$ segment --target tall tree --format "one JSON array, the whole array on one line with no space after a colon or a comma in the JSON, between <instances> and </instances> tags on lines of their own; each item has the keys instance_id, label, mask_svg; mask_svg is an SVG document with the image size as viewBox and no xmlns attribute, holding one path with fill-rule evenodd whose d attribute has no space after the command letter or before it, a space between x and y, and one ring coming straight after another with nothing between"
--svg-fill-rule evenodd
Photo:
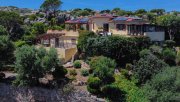
<instances>
[{"instance_id":1,"label":"tall tree","mask_svg":"<svg viewBox=\"0 0 180 102\"><path fill-rule=\"evenodd\" d=\"M22 37L23 33L23 29L22 29L21 25L23 22L19 14L14 12L12 12L0 11L0 24L6 28L8 32L9 36L12 40L16 40Z\"/></svg>"},{"instance_id":2,"label":"tall tree","mask_svg":"<svg viewBox=\"0 0 180 102\"><path fill-rule=\"evenodd\" d=\"M156 13L158 15L163 15L165 11L164 9L153 9L149 12L154 13Z\"/></svg>"},{"instance_id":3,"label":"tall tree","mask_svg":"<svg viewBox=\"0 0 180 102\"><path fill-rule=\"evenodd\" d=\"M157 19L157 24L161 26L164 26L167 31L169 35L170 40L174 40L175 33L176 35L179 31L180 27L180 17L173 15L161 15L163 16L159 16Z\"/></svg>"},{"instance_id":4,"label":"tall tree","mask_svg":"<svg viewBox=\"0 0 180 102\"><path fill-rule=\"evenodd\" d=\"M47 13L49 12L54 14L55 17L56 15L57 10L61 7L61 6L63 2L60 0L45 0L44 3L39 7Z\"/></svg>"}]
</instances>

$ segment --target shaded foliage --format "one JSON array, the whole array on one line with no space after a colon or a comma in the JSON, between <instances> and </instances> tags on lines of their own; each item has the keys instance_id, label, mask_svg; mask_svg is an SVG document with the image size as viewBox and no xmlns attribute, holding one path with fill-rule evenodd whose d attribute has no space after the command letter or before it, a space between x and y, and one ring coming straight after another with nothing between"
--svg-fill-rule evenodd
<instances>
[{"instance_id":1,"label":"shaded foliage","mask_svg":"<svg viewBox=\"0 0 180 102\"><path fill-rule=\"evenodd\" d=\"M152 102L177 102L179 101L180 89L180 68L178 67L168 67L163 70L163 71L158 73L157 75L153 76L151 80L145 84L142 88L144 92L144 95L146 95L148 99Z\"/></svg>"},{"instance_id":2,"label":"shaded foliage","mask_svg":"<svg viewBox=\"0 0 180 102\"><path fill-rule=\"evenodd\" d=\"M118 64L125 66L126 63L131 63L135 60L138 60L139 58L139 51L140 51L145 48L149 47L150 42L149 38L143 37L131 37L113 36L101 37L91 38L87 38L87 36L80 38L80 40L78 40L78 48L82 51L84 51L87 56L101 56L101 55L115 59ZM84 40L81 40L82 39Z\"/></svg>"}]
</instances>

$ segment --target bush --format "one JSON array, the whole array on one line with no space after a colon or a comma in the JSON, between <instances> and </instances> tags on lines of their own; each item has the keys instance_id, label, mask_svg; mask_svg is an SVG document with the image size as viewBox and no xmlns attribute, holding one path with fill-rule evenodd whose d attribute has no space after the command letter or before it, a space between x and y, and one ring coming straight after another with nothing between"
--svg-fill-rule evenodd
<instances>
[{"instance_id":1,"label":"bush","mask_svg":"<svg viewBox=\"0 0 180 102\"><path fill-rule=\"evenodd\" d=\"M172 48L175 46L176 42L172 40L166 40L165 43L165 47Z\"/></svg>"},{"instance_id":2,"label":"bush","mask_svg":"<svg viewBox=\"0 0 180 102\"><path fill-rule=\"evenodd\" d=\"M15 47L20 47L27 44L25 43L27 42L20 40L19 40L15 42Z\"/></svg>"},{"instance_id":3,"label":"bush","mask_svg":"<svg viewBox=\"0 0 180 102\"><path fill-rule=\"evenodd\" d=\"M143 49L145 50L140 51L139 55L142 59L143 58L149 55L152 55L151 51L147 49Z\"/></svg>"},{"instance_id":4,"label":"bush","mask_svg":"<svg viewBox=\"0 0 180 102\"><path fill-rule=\"evenodd\" d=\"M156 46L154 45L149 48L152 54L156 55L158 58L161 58L162 54L162 50L163 50L160 46Z\"/></svg>"},{"instance_id":5,"label":"bush","mask_svg":"<svg viewBox=\"0 0 180 102\"><path fill-rule=\"evenodd\" d=\"M116 60L120 65L125 66L126 63L133 63L134 60L138 60L139 58L139 51L141 51L141 50L149 47L150 42L149 38L145 37L132 37L114 36L105 36L107 37L101 36L103 37L90 37L85 39L85 41L78 40L78 44L79 42L81 46L77 47L81 50L85 52L86 56L91 56L89 57L96 56L105 56ZM89 50L89 49L93 49L94 50ZM81 44L82 43L84 44Z\"/></svg>"},{"instance_id":6,"label":"bush","mask_svg":"<svg viewBox=\"0 0 180 102\"><path fill-rule=\"evenodd\" d=\"M56 68L55 69L52 73L53 77L56 79L64 78L67 73L67 69L66 69L62 66Z\"/></svg>"},{"instance_id":7,"label":"bush","mask_svg":"<svg viewBox=\"0 0 180 102\"><path fill-rule=\"evenodd\" d=\"M129 71L125 69L121 69L121 74L123 75L128 79L130 79Z\"/></svg>"},{"instance_id":8,"label":"bush","mask_svg":"<svg viewBox=\"0 0 180 102\"><path fill-rule=\"evenodd\" d=\"M151 54L152 55L147 55L147 56L142 58L136 63L135 63L134 67L133 72L135 76L139 81L140 85L142 83L144 83L148 80L151 79L152 76L160 71L165 67L168 66L166 63L156 57L155 55Z\"/></svg>"},{"instance_id":9,"label":"bush","mask_svg":"<svg viewBox=\"0 0 180 102\"><path fill-rule=\"evenodd\" d=\"M133 65L129 63L127 65L126 63L126 68L128 71L132 70Z\"/></svg>"},{"instance_id":10,"label":"bush","mask_svg":"<svg viewBox=\"0 0 180 102\"><path fill-rule=\"evenodd\" d=\"M80 53L85 51L86 46L87 42L87 39L90 38L98 36L93 32L91 32L83 30L84 31L80 31L79 37L78 40L78 44L77 45L80 52Z\"/></svg>"},{"instance_id":11,"label":"bush","mask_svg":"<svg viewBox=\"0 0 180 102\"><path fill-rule=\"evenodd\" d=\"M69 72L70 75L75 76L77 75L77 73L75 69L71 70Z\"/></svg>"},{"instance_id":12,"label":"bush","mask_svg":"<svg viewBox=\"0 0 180 102\"><path fill-rule=\"evenodd\" d=\"M178 102L179 100L178 96L179 98L180 81L180 68L178 67L168 67L166 68L161 72L152 77L153 78L142 87L144 94L148 99L154 102Z\"/></svg>"},{"instance_id":13,"label":"bush","mask_svg":"<svg viewBox=\"0 0 180 102\"><path fill-rule=\"evenodd\" d=\"M113 84L109 84L111 85L106 85L102 87L102 92L104 96L108 98L108 100L112 101L113 102L125 102L126 98L125 97L125 92L121 90L120 89L117 85Z\"/></svg>"},{"instance_id":14,"label":"bush","mask_svg":"<svg viewBox=\"0 0 180 102\"><path fill-rule=\"evenodd\" d=\"M0 35L8 35L8 31L7 30L4 26L0 25Z\"/></svg>"},{"instance_id":15,"label":"bush","mask_svg":"<svg viewBox=\"0 0 180 102\"><path fill-rule=\"evenodd\" d=\"M81 71L81 75L84 76L88 76L89 74L89 70L84 69L82 70Z\"/></svg>"},{"instance_id":16,"label":"bush","mask_svg":"<svg viewBox=\"0 0 180 102\"><path fill-rule=\"evenodd\" d=\"M2 64L2 65L9 62L13 62L14 55L14 51L15 49L14 45L11 40L10 40L8 36L2 35L0 35L0 64Z\"/></svg>"},{"instance_id":17,"label":"bush","mask_svg":"<svg viewBox=\"0 0 180 102\"><path fill-rule=\"evenodd\" d=\"M165 62L171 66L175 66L176 64L175 59L176 61L176 52L168 48L164 50L163 49L162 55Z\"/></svg>"},{"instance_id":18,"label":"bush","mask_svg":"<svg viewBox=\"0 0 180 102\"><path fill-rule=\"evenodd\" d=\"M127 80L123 75L115 75L115 79L116 79L115 83L112 83L118 86L122 91L126 93L126 101L129 102L149 102L145 96L143 92L140 88L136 86L136 80L132 80L131 82L131 80ZM117 94L112 94L115 95Z\"/></svg>"},{"instance_id":19,"label":"bush","mask_svg":"<svg viewBox=\"0 0 180 102\"><path fill-rule=\"evenodd\" d=\"M73 65L75 69L76 68L81 68L81 62L78 60L76 60Z\"/></svg>"},{"instance_id":20,"label":"bush","mask_svg":"<svg viewBox=\"0 0 180 102\"><path fill-rule=\"evenodd\" d=\"M39 82L39 78L41 78L48 73L53 73L55 78L56 79L60 77L64 77L62 76L65 75L65 70L64 72L63 67L61 67L59 59L58 59L56 50L52 48L47 52L44 48L37 49L33 46L23 46L18 48L17 49L15 55L16 59L15 66L15 70L16 70L18 75L17 76L16 80L13 83L18 86L33 85L37 85ZM60 74L62 75L57 75L57 72ZM52 71L55 69L55 72Z\"/></svg>"},{"instance_id":21,"label":"bush","mask_svg":"<svg viewBox=\"0 0 180 102\"><path fill-rule=\"evenodd\" d=\"M104 84L110 83L114 80L113 79L114 72L116 65L115 61L109 58L101 56L97 57L95 57L91 59L90 63L90 67L93 71L93 75L94 77L98 77L102 80Z\"/></svg>"},{"instance_id":22,"label":"bush","mask_svg":"<svg viewBox=\"0 0 180 102\"><path fill-rule=\"evenodd\" d=\"M100 87L102 83L100 79L97 77L92 77L91 75L88 79L87 84L87 89L90 93L95 94L100 94Z\"/></svg>"}]
</instances>

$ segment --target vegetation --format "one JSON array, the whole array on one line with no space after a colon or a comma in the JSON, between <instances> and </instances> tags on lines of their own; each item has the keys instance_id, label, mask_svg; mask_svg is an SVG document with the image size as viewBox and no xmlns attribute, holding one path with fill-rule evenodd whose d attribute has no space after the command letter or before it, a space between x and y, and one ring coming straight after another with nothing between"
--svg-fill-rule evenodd
<instances>
[{"instance_id":1,"label":"vegetation","mask_svg":"<svg viewBox=\"0 0 180 102\"><path fill-rule=\"evenodd\" d=\"M179 97L179 93L180 79L179 80L180 72L179 74L180 70L179 67L172 67L170 68L169 67L165 68L162 72L160 72L154 76L152 78L149 82L145 84L142 88L144 92L144 95L146 95L148 99L149 100L155 102L168 102L173 101L175 102L179 100L178 97Z\"/></svg>"},{"instance_id":2,"label":"vegetation","mask_svg":"<svg viewBox=\"0 0 180 102\"><path fill-rule=\"evenodd\" d=\"M132 63L134 59L135 60L138 60L139 56L139 52L143 49L148 47L150 42L149 39L150 38L142 37L129 37L115 36L101 37L97 37L93 38L89 37L87 40L87 36L80 36L78 42L78 47L80 50L81 51L85 52L86 56L98 56L102 55L114 59L119 63L117 64L125 66L126 63ZM89 50L92 49L94 50Z\"/></svg>"},{"instance_id":3,"label":"vegetation","mask_svg":"<svg viewBox=\"0 0 180 102\"><path fill-rule=\"evenodd\" d=\"M13 62L14 54L15 47L14 46L13 42L9 40L9 37L5 35L0 35L0 62L1 66L6 63Z\"/></svg>"},{"instance_id":4,"label":"vegetation","mask_svg":"<svg viewBox=\"0 0 180 102\"><path fill-rule=\"evenodd\" d=\"M99 57L95 57L91 59L90 64L91 69L92 67L93 72L94 73L92 73L94 77L99 77L97 78L101 79L103 84L108 84L113 82L113 76L116 65L115 61L111 59L106 57L101 56Z\"/></svg>"},{"instance_id":5,"label":"vegetation","mask_svg":"<svg viewBox=\"0 0 180 102\"><path fill-rule=\"evenodd\" d=\"M85 69L81 70L81 75L84 76L88 76L89 74L89 70Z\"/></svg>"},{"instance_id":6,"label":"vegetation","mask_svg":"<svg viewBox=\"0 0 180 102\"><path fill-rule=\"evenodd\" d=\"M91 93L107 99L107 101L114 102L162 102L179 101L180 73L179 67L180 63L180 51L176 48L180 43L180 35L179 37L180 29L180 17L178 16L180 12L176 12L169 14L163 9L153 9L148 11L144 9L139 9L135 11L127 11L119 8L115 8L111 10L103 10L99 12L102 14L112 14L120 16L131 16L140 17L144 20L148 20L153 25L163 26L167 36L166 37L167 40L160 45L152 42L146 37L134 37L112 36L100 36L93 32L83 30L79 30L80 35L78 39L78 51L80 54L79 58L86 62L90 65L90 69L81 69L81 75L87 77L87 90ZM45 0L41 6L41 10L37 13L28 16L26 15L22 15L22 12L15 7L10 7L16 9L9 11L0 11L0 71L7 66L15 66L14 70L17 74L16 78L13 82L14 85L21 86L37 86L41 84L40 79L49 75L53 76L51 84L63 84L62 79L66 79L67 70L62 66L62 62L58 59L57 51L52 47L48 52L43 48L37 48L34 46L37 36L46 33L48 29L55 30L61 30L65 29L64 22L72 17L82 17L91 16L95 14L94 10L88 8L82 9L77 8L72 10L67 13L67 11L59 11L62 4L62 0ZM80 74L74 69L69 71L70 79L76 79L76 75ZM78 60L73 63L74 68L81 68L81 61ZM66 86L62 91L69 93L73 88ZM5 80L5 73L0 73L0 81ZM66 13L71 15L67 17ZM43 21L38 21L40 19Z\"/></svg>"},{"instance_id":7,"label":"vegetation","mask_svg":"<svg viewBox=\"0 0 180 102\"><path fill-rule=\"evenodd\" d=\"M56 76L53 77L57 78L61 78L65 76L66 72L61 65L59 60L57 57L57 53L55 49L50 49L49 52L46 52L46 50L42 48L38 49L37 49L33 46L22 46L16 50L16 56L15 54L16 59L15 66L15 70L16 70L18 74L17 78L14 82L14 84L20 86L33 85L37 85L39 82L39 78L41 78L46 74L51 72L52 73ZM56 74L57 72L62 73L63 74L59 75ZM56 72L54 71L58 71Z\"/></svg>"},{"instance_id":8,"label":"vegetation","mask_svg":"<svg viewBox=\"0 0 180 102\"><path fill-rule=\"evenodd\" d=\"M101 84L102 83L100 79L97 77L89 77L87 83L87 89L90 93L95 94L100 94L100 90Z\"/></svg>"},{"instance_id":9,"label":"vegetation","mask_svg":"<svg viewBox=\"0 0 180 102\"><path fill-rule=\"evenodd\" d=\"M73 65L75 69L76 68L81 68L81 62L78 60L76 60Z\"/></svg>"},{"instance_id":10,"label":"vegetation","mask_svg":"<svg viewBox=\"0 0 180 102\"><path fill-rule=\"evenodd\" d=\"M77 75L77 73L75 69L71 70L69 72L70 75L75 76Z\"/></svg>"}]
</instances>

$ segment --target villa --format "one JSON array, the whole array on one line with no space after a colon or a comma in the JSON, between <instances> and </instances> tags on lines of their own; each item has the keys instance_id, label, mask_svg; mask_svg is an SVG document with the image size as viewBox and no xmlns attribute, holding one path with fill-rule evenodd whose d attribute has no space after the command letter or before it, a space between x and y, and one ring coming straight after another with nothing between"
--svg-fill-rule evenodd
<instances>
[{"instance_id":1,"label":"villa","mask_svg":"<svg viewBox=\"0 0 180 102\"><path fill-rule=\"evenodd\" d=\"M148 36L153 41L161 42L165 40L165 34L163 28L159 26L153 25L152 25L147 21L143 20L142 18L136 17L125 17L123 16L119 17L106 14L95 14L97 15L87 18L82 18L70 20L65 22L65 23L67 26L71 26L71 30L77 31L79 29L83 29L95 32L99 34L106 35L116 35L133 36Z\"/></svg>"},{"instance_id":2,"label":"villa","mask_svg":"<svg viewBox=\"0 0 180 102\"><path fill-rule=\"evenodd\" d=\"M152 41L161 42L165 40L165 35L164 31L162 27L149 24L149 22L142 19L138 17L119 17L106 14L97 14L91 17L83 17L70 20L65 22L66 28L67 29L62 31L54 30L48 30L47 33L42 35L37 38L38 43L41 47L42 45L46 48L49 49L50 47L54 47L57 49L59 58L60 58L65 62L70 61L74 56L77 52L77 46L76 48L77 41L79 34L78 30L86 30L95 32L103 36L114 35L121 35L129 37L132 36L148 36Z\"/></svg>"}]
</instances>

